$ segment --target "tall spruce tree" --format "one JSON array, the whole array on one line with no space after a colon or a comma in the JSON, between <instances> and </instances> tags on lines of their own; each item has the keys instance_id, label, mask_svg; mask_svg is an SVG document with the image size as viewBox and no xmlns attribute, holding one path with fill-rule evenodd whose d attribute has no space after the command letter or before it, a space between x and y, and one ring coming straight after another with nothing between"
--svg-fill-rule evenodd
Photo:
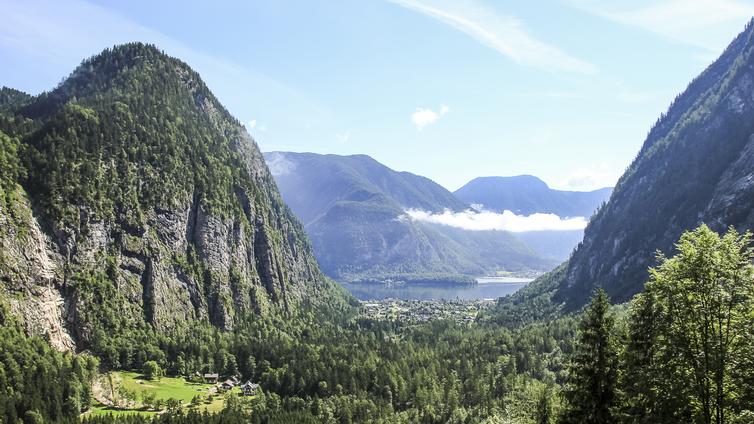
<instances>
[{"instance_id":1,"label":"tall spruce tree","mask_svg":"<svg viewBox=\"0 0 754 424\"><path fill-rule=\"evenodd\" d=\"M609 300L604 290L598 289L591 299L591 303L585 311L581 320L574 350L569 367L569 377L565 392L566 407L560 421L564 423L597 424L613 423L611 410L614 400L617 363L617 357L613 334L614 318L611 313Z\"/></svg>"}]
</instances>

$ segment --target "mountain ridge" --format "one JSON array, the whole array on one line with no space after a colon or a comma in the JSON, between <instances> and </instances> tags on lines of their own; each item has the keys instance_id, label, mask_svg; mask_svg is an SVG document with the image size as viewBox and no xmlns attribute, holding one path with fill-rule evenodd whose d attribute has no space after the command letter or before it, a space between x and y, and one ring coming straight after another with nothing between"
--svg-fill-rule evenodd
<instances>
[{"instance_id":1,"label":"mountain ridge","mask_svg":"<svg viewBox=\"0 0 754 424\"><path fill-rule=\"evenodd\" d=\"M588 218L594 213L599 205L609 198L612 188L608 187L589 191L571 191L552 189L540 178L530 175L519 175L507 177L499 176L476 177L454 192L457 197L469 204L481 204L486 209L498 212L509 210L517 214L530 215L536 213L553 213L561 217L571 217L580 216Z\"/></svg>"}]
</instances>

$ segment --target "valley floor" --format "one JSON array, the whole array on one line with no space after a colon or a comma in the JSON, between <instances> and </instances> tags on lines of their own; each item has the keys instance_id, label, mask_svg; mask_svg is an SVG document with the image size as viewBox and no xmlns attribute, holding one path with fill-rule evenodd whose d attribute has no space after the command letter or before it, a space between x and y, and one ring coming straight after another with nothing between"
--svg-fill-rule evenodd
<instances>
[{"instance_id":1,"label":"valley floor","mask_svg":"<svg viewBox=\"0 0 754 424\"><path fill-rule=\"evenodd\" d=\"M217 412L222 409L227 398L232 394L241 395L240 390L236 388L229 391L222 391L217 384L200 383L188 381L181 377L164 377L153 380L147 380L140 373L120 371L114 371L101 376L95 385L95 403L92 409L86 412L81 416L98 415L126 415L135 414L151 416L161 413L170 408L191 409L201 412Z\"/></svg>"},{"instance_id":2,"label":"valley floor","mask_svg":"<svg viewBox=\"0 0 754 424\"><path fill-rule=\"evenodd\" d=\"M468 324L474 322L479 312L495 304L495 300L490 299L468 300L417 300L386 299L382 300L372 300L360 302L364 307L364 318L377 320L400 321L406 323L417 323L438 320L450 319L460 324Z\"/></svg>"}]
</instances>

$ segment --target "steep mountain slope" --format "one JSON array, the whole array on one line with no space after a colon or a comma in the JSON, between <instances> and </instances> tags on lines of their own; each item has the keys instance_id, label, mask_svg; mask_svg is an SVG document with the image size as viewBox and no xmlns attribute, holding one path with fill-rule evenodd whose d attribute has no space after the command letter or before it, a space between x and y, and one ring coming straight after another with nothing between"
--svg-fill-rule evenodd
<instances>
[{"instance_id":1,"label":"steep mountain slope","mask_svg":"<svg viewBox=\"0 0 754 424\"><path fill-rule=\"evenodd\" d=\"M562 217L572 217L577 216L590 217L602 203L608 200L612 189L604 188L587 192L563 191L549 188L545 182L536 177L527 175L509 177L477 177L453 193L466 204L480 204L486 209L499 212L509 210L517 214L529 215L535 213L552 213Z\"/></svg>"},{"instance_id":2,"label":"steep mountain slope","mask_svg":"<svg viewBox=\"0 0 754 424\"><path fill-rule=\"evenodd\" d=\"M207 322L228 330L244 315L289 313L306 304L338 304L346 296L321 275L304 230L281 199L255 142L238 122L220 104L193 69L149 45L134 43L111 48L84 62L55 89L34 98L6 88L0 96L4 108L0 114L0 162L3 170L0 188L0 292L32 332L45 333L59 347L91 348L105 353L116 336L126 332L158 330L165 333L189 326L193 322Z\"/></svg>"},{"instance_id":3,"label":"steep mountain slope","mask_svg":"<svg viewBox=\"0 0 754 424\"><path fill-rule=\"evenodd\" d=\"M401 274L446 273L477 275L499 269L514 270L545 270L552 266L552 262L539 257L510 233L493 231L479 232L462 231L443 226L424 224L405 218L405 208L415 208L433 212L466 210L467 206L446 190L429 179L404 172L395 172L365 155L349 156L325 155L306 153L271 152L264 154L280 190L286 201L305 224L314 246L315 253L324 272L338 279L349 280Z\"/></svg>"},{"instance_id":4,"label":"steep mountain slope","mask_svg":"<svg viewBox=\"0 0 754 424\"><path fill-rule=\"evenodd\" d=\"M654 264L655 251L671 254L674 242L683 231L704 223L720 231L731 225L739 230L754 229L754 90L754 30L750 22L719 58L691 83L653 127L636 158L618 183L609 202L595 216L585 231L584 240L571 259L559 287L556 298L574 306L582 304L595 286L603 286L615 301L625 300L641 289L647 277L647 267Z\"/></svg>"},{"instance_id":5,"label":"steep mountain slope","mask_svg":"<svg viewBox=\"0 0 754 424\"><path fill-rule=\"evenodd\" d=\"M561 231L551 230L547 231L521 232L516 233L516 237L523 242L539 255L546 258L550 258L559 262L567 260L581 241L583 237L583 230L563 230Z\"/></svg>"}]
</instances>

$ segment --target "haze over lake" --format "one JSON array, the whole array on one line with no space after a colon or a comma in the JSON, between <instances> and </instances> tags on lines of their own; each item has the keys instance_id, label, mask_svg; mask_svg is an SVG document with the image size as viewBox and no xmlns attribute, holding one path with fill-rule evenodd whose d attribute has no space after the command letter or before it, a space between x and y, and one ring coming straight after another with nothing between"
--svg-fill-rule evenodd
<instances>
[{"instance_id":1,"label":"haze over lake","mask_svg":"<svg viewBox=\"0 0 754 424\"><path fill-rule=\"evenodd\" d=\"M361 300L378 300L392 298L407 300L429 300L442 299L446 300L459 299L464 300L487 299L493 299L514 293L529 283L533 279L512 277L498 278L485 278L477 278L479 284L473 285L414 285L392 286L380 284L362 284L340 283L356 297Z\"/></svg>"}]
</instances>

